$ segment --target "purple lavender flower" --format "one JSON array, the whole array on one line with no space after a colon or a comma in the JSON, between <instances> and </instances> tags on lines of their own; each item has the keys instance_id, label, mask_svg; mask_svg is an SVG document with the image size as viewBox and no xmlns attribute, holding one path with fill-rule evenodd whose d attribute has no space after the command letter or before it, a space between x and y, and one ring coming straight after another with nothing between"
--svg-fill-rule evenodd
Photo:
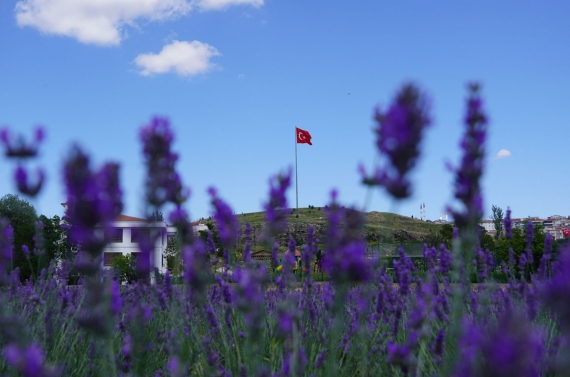
<instances>
[{"instance_id":1,"label":"purple lavender flower","mask_svg":"<svg viewBox=\"0 0 570 377\"><path fill-rule=\"evenodd\" d=\"M268 242L277 234L281 232L285 229L288 214L286 210L287 206L286 192L291 183L291 170L289 169L287 173L280 174L270 179L269 183L270 185L269 198L268 202L263 205L265 212L265 216L266 224L262 238Z\"/></svg>"},{"instance_id":2,"label":"purple lavender flower","mask_svg":"<svg viewBox=\"0 0 570 377\"><path fill-rule=\"evenodd\" d=\"M14 140L12 135L7 128L0 130L0 142L4 145L5 151L5 155L10 158L28 158L37 156L39 146L45 137L45 132L42 126L38 126L35 131L34 140L28 143L21 134L18 136L17 140Z\"/></svg>"},{"instance_id":3,"label":"purple lavender flower","mask_svg":"<svg viewBox=\"0 0 570 377\"><path fill-rule=\"evenodd\" d=\"M463 377L472 376L473 364L481 339L481 331L474 322L466 317L463 317L461 325L462 329L462 333L459 340L458 351L459 349L459 356L454 375Z\"/></svg>"},{"instance_id":4,"label":"purple lavender flower","mask_svg":"<svg viewBox=\"0 0 570 377\"><path fill-rule=\"evenodd\" d=\"M507 207L506 215L503 221L504 228L505 234L505 238L510 239L513 237L512 230L512 228L511 211L509 207Z\"/></svg>"},{"instance_id":5,"label":"purple lavender flower","mask_svg":"<svg viewBox=\"0 0 570 377\"><path fill-rule=\"evenodd\" d=\"M181 374L180 362L178 356L173 356L168 360L167 364L167 368L171 376L180 376Z\"/></svg>"},{"instance_id":6,"label":"purple lavender flower","mask_svg":"<svg viewBox=\"0 0 570 377\"><path fill-rule=\"evenodd\" d=\"M33 343L24 349L14 344L9 344L4 351L4 356L8 365L17 370L22 377L53 377L61 375L61 371L49 367L45 365L45 356L42 350L37 344Z\"/></svg>"},{"instance_id":7,"label":"purple lavender flower","mask_svg":"<svg viewBox=\"0 0 570 377\"><path fill-rule=\"evenodd\" d=\"M485 336L481 343L481 351L486 362L482 363L478 375L493 377L521 376L526 377L532 377L542 375L539 368L543 360L543 341L541 332L529 326L529 324L523 317L519 316L511 311L506 311L499 321L496 328L484 332Z\"/></svg>"},{"instance_id":8,"label":"purple lavender flower","mask_svg":"<svg viewBox=\"0 0 570 377\"><path fill-rule=\"evenodd\" d=\"M378 138L376 143L379 153L388 161L384 167L377 167L373 177L367 177L364 168L360 169L363 176L364 184L383 186L395 199L401 199L409 197L411 193L409 178L407 176L414 167L420 154L419 146L423 136L423 131L431 122L428 114L429 108L429 102L425 94L413 84L405 84L399 91L391 106L384 112L377 108L375 114L375 119L378 124L376 131Z\"/></svg>"},{"instance_id":9,"label":"purple lavender flower","mask_svg":"<svg viewBox=\"0 0 570 377\"><path fill-rule=\"evenodd\" d=\"M235 269L233 276L235 283L233 292L225 291L222 285L222 292L224 296L231 296L227 298L224 297L225 301L232 305L243 314L246 326L248 326L250 338L256 340L261 336L264 323L263 317L265 313L263 308L265 307L263 285L268 282L268 272L263 264L257 269L250 268L240 269L239 267ZM223 282L219 278L218 283Z\"/></svg>"},{"instance_id":10,"label":"purple lavender flower","mask_svg":"<svg viewBox=\"0 0 570 377\"><path fill-rule=\"evenodd\" d=\"M490 254L489 250L484 250L479 248L476 253L476 259L474 263L477 267L477 272L479 280L486 280L488 277L488 271L489 267L489 258L488 254Z\"/></svg>"},{"instance_id":11,"label":"purple lavender flower","mask_svg":"<svg viewBox=\"0 0 570 377\"><path fill-rule=\"evenodd\" d=\"M415 361L413 356L411 347L408 344L402 345L396 343L391 339L389 339L386 346L387 352L387 360L389 363L400 367L403 373L407 374L411 367L413 367L414 361Z\"/></svg>"},{"instance_id":12,"label":"purple lavender flower","mask_svg":"<svg viewBox=\"0 0 570 377\"><path fill-rule=\"evenodd\" d=\"M207 319L210 326L210 330L212 334L214 334L218 332L218 322L215 314L211 306L207 305L205 310L206 312Z\"/></svg>"},{"instance_id":13,"label":"purple lavender flower","mask_svg":"<svg viewBox=\"0 0 570 377\"><path fill-rule=\"evenodd\" d=\"M164 277L164 290L165 294L168 299L172 298L173 292L172 281L172 277L169 270L166 270Z\"/></svg>"},{"instance_id":14,"label":"purple lavender flower","mask_svg":"<svg viewBox=\"0 0 570 377\"><path fill-rule=\"evenodd\" d=\"M111 328L107 319L109 307L105 305L104 284L100 278L102 253L106 240L103 234L109 232L111 222L115 220L122 210L121 193L119 186L119 168L117 164L107 163L99 171L93 172L90 167L89 159L80 148L75 146L65 164L64 174L67 192L66 214L64 218L71 226L68 233L70 240L78 246L80 251L76 257L75 267L84 276L85 297L81 312L77 317L78 323L97 336L103 336L109 332Z\"/></svg>"},{"instance_id":15,"label":"purple lavender flower","mask_svg":"<svg viewBox=\"0 0 570 377\"><path fill-rule=\"evenodd\" d=\"M239 223L232 209L228 204L218 197L217 191L212 187L207 190L211 197L211 202L214 208L214 216L222 244L226 250L230 250L234 247L239 234Z\"/></svg>"},{"instance_id":16,"label":"purple lavender flower","mask_svg":"<svg viewBox=\"0 0 570 377\"><path fill-rule=\"evenodd\" d=\"M511 268L515 266L516 265L516 261L514 251L511 246L510 248L509 246L509 251L508 264Z\"/></svg>"},{"instance_id":17,"label":"purple lavender flower","mask_svg":"<svg viewBox=\"0 0 570 377\"><path fill-rule=\"evenodd\" d=\"M121 351L124 361L122 365L122 369L123 373L128 373L130 370L131 366L131 362L133 347L133 341L131 336L129 333L125 333L124 337L123 338L123 342L121 347Z\"/></svg>"},{"instance_id":18,"label":"purple lavender flower","mask_svg":"<svg viewBox=\"0 0 570 377\"><path fill-rule=\"evenodd\" d=\"M526 253L528 264L532 265L534 262L532 247L534 238L534 226L533 221L529 220L526 225L526 232L525 236L526 248Z\"/></svg>"},{"instance_id":19,"label":"purple lavender flower","mask_svg":"<svg viewBox=\"0 0 570 377\"><path fill-rule=\"evenodd\" d=\"M317 358L315 362L314 367L318 369L322 366L325 360L327 352L324 350L317 355Z\"/></svg>"},{"instance_id":20,"label":"purple lavender flower","mask_svg":"<svg viewBox=\"0 0 570 377\"><path fill-rule=\"evenodd\" d=\"M544 244L543 254L541 258L538 270L538 278L541 280L545 280L548 274L549 264L551 257L552 249L552 245L553 239L551 234L547 233L545 237Z\"/></svg>"},{"instance_id":21,"label":"purple lavender flower","mask_svg":"<svg viewBox=\"0 0 570 377\"><path fill-rule=\"evenodd\" d=\"M433 351L439 363L443 355L445 336L445 330L441 328L437 330L437 334L435 339L433 346Z\"/></svg>"},{"instance_id":22,"label":"purple lavender flower","mask_svg":"<svg viewBox=\"0 0 570 377\"><path fill-rule=\"evenodd\" d=\"M35 234L33 238L34 244L34 249L33 251L34 255L42 256L45 252L44 245L44 230L45 226L43 222L38 220L35 224Z\"/></svg>"},{"instance_id":23,"label":"purple lavender flower","mask_svg":"<svg viewBox=\"0 0 570 377\"><path fill-rule=\"evenodd\" d=\"M275 269L279 264L279 259L278 255L279 249L279 244L275 242L272 248L271 263L271 267Z\"/></svg>"},{"instance_id":24,"label":"purple lavender flower","mask_svg":"<svg viewBox=\"0 0 570 377\"><path fill-rule=\"evenodd\" d=\"M113 280L110 285L110 298L111 296L110 307L111 311L114 315L118 315L122 312L123 306L120 293L120 289L119 285L117 281Z\"/></svg>"},{"instance_id":25,"label":"purple lavender flower","mask_svg":"<svg viewBox=\"0 0 570 377\"><path fill-rule=\"evenodd\" d=\"M18 190L21 193L28 196L33 197L37 195L41 189L45 180L45 173L42 169L38 169L36 175L37 178L35 183L31 184L28 180L28 173L22 166L18 166L15 171L14 176Z\"/></svg>"},{"instance_id":26,"label":"purple lavender flower","mask_svg":"<svg viewBox=\"0 0 570 377\"><path fill-rule=\"evenodd\" d=\"M251 260L251 250L252 244L250 240L251 240L251 224L248 222L245 227L244 236L246 240L243 253L243 258L246 263L249 263Z\"/></svg>"},{"instance_id":27,"label":"purple lavender flower","mask_svg":"<svg viewBox=\"0 0 570 377\"><path fill-rule=\"evenodd\" d=\"M393 264L396 280L399 286L399 293L402 295L406 295L410 293L410 285L413 281L412 276L412 272L416 269L411 259L405 253L404 249L400 247L398 250L399 254L399 260L394 260Z\"/></svg>"},{"instance_id":28,"label":"purple lavender flower","mask_svg":"<svg viewBox=\"0 0 570 377\"><path fill-rule=\"evenodd\" d=\"M21 246L22 252L27 260L30 256L30 252L28 246L24 244L24 245Z\"/></svg>"},{"instance_id":29,"label":"purple lavender flower","mask_svg":"<svg viewBox=\"0 0 570 377\"><path fill-rule=\"evenodd\" d=\"M344 281L368 281L371 275L370 266L366 259L366 243L362 237L361 231L364 221L361 212L351 208L340 207L336 201L336 190L331 193L332 201L326 213L328 220L325 251L323 258L323 268L331 274L331 279L336 283L340 283Z\"/></svg>"},{"instance_id":30,"label":"purple lavender flower","mask_svg":"<svg viewBox=\"0 0 570 377\"><path fill-rule=\"evenodd\" d=\"M483 202L480 184L480 180L483 173L483 169L485 153L484 147L486 136L487 118L483 110L483 103L479 95L479 84L471 84L469 88L470 92L467 102L467 113L465 118L466 130L460 145L463 152L460 166L455 171L455 197L462 202L464 207L463 211L458 211L452 210L456 225L460 228L464 228L469 226L474 228L481 218L483 213Z\"/></svg>"},{"instance_id":31,"label":"purple lavender flower","mask_svg":"<svg viewBox=\"0 0 570 377\"><path fill-rule=\"evenodd\" d=\"M570 259L570 250L564 249L560 254L560 258L556 269L553 268L553 276L541 288L541 296L545 305L554 311L558 315L564 335L570 339Z\"/></svg>"},{"instance_id":32,"label":"purple lavender flower","mask_svg":"<svg viewBox=\"0 0 570 377\"><path fill-rule=\"evenodd\" d=\"M64 173L67 192L66 213L63 219L71 225L69 236L73 243L80 245L80 249L86 251L94 257L98 257L105 244L105 239L100 236L96 228L101 227L106 230L111 222L115 220L122 210L121 193L118 181L119 165L110 163L106 164L97 172L92 172L88 158L79 147L75 147L65 164Z\"/></svg>"},{"instance_id":33,"label":"purple lavender flower","mask_svg":"<svg viewBox=\"0 0 570 377\"><path fill-rule=\"evenodd\" d=\"M7 269L10 265L12 263L13 253L14 231L8 220L4 218L0 218L0 286L2 286L4 282L5 278L4 274Z\"/></svg>"},{"instance_id":34,"label":"purple lavender flower","mask_svg":"<svg viewBox=\"0 0 570 377\"><path fill-rule=\"evenodd\" d=\"M437 266L438 268L438 253L436 247L430 247L429 249L425 243L422 247L422 251L427 267L431 270L436 269Z\"/></svg>"},{"instance_id":35,"label":"purple lavender flower","mask_svg":"<svg viewBox=\"0 0 570 377\"><path fill-rule=\"evenodd\" d=\"M521 253L519 260L519 265L518 265L520 273L521 273L521 277L523 280L526 274L526 269L528 262L526 255Z\"/></svg>"},{"instance_id":36,"label":"purple lavender flower","mask_svg":"<svg viewBox=\"0 0 570 377\"><path fill-rule=\"evenodd\" d=\"M185 282L198 292L202 292L205 288L205 285L209 276L209 272L210 270L206 259L207 255L205 244L201 239L196 239L192 245L183 247L182 253L184 262L184 278Z\"/></svg>"},{"instance_id":37,"label":"purple lavender flower","mask_svg":"<svg viewBox=\"0 0 570 377\"><path fill-rule=\"evenodd\" d=\"M439 265L439 272L443 274L445 274L449 272L451 268L451 264L452 262L453 256L450 250L448 250L444 244L440 244L438 256L440 264Z\"/></svg>"},{"instance_id":38,"label":"purple lavender flower","mask_svg":"<svg viewBox=\"0 0 570 377\"><path fill-rule=\"evenodd\" d=\"M175 169L175 165L178 159L178 155L171 151L171 145L174 139L174 135L170 127L168 118L154 117L149 124L143 127L140 132L140 138L143 144L143 152L147 169L146 192L146 199L149 204L157 208L168 202L172 203L179 206L186 200L189 195L188 189L184 188L182 184L181 179Z\"/></svg>"},{"instance_id":39,"label":"purple lavender flower","mask_svg":"<svg viewBox=\"0 0 570 377\"><path fill-rule=\"evenodd\" d=\"M306 274L306 278L305 283L308 285L312 285L311 272L311 264L316 255L318 247L317 245L318 241L314 236L314 232L315 230L313 226L309 226L307 233L307 241L306 245L303 245L301 255L302 266L306 267L305 268L304 274Z\"/></svg>"}]
</instances>

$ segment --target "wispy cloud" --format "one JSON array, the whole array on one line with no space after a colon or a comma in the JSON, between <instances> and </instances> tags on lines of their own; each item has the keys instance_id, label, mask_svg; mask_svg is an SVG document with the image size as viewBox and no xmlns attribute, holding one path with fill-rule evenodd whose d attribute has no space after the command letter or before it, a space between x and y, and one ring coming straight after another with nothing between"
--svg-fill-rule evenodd
<instances>
[{"instance_id":1,"label":"wispy cloud","mask_svg":"<svg viewBox=\"0 0 570 377\"><path fill-rule=\"evenodd\" d=\"M255 7L259 7L264 4L264 0L198 0L194 2L200 9L205 10L220 10L235 5L249 5Z\"/></svg>"},{"instance_id":2,"label":"wispy cloud","mask_svg":"<svg viewBox=\"0 0 570 377\"><path fill-rule=\"evenodd\" d=\"M134 25L138 19L155 20L162 20L184 15L193 8L192 3L186 0L36 0L21 0L16 3L15 14L18 25L34 27L44 33L72 37L83 43L106 46L119 45L124 36L122 29L125 25Z\"/></svg>"},{"instance_id":3,"label":"wispy cloud","mask_svg":"<svg viewBox=\"0 0 570 377\"><path fill-rule=\"evenodd\" d=\"M505 149L502 149L496 154L496 158L499 159L509 157L511 156L511 152L509 150Z\"/></svg>"},{"instance_id":4,"label":"wispy cloud","mask_svg":"<svg viewBox=\"0 0 570 377\"><path fill-rule=\"evenodd\" d=\"M174 72L182 76L192 76L208 72L216 65L209 60L213 57L221 55L216 48L200 41L193 41L191 42L174 40L171 44L165 45L161 51L157 54L152 53L140 54L135 58L134 63L141 68L140 74L146 76L171 72Z\"/></svg>"}]
</instances>

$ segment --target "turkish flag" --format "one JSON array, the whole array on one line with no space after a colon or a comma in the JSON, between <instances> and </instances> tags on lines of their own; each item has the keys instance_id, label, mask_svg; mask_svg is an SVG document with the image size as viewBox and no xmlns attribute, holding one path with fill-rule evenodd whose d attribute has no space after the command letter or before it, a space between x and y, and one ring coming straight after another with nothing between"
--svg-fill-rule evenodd
<instances>
[{"instance_id":1,"label":"turkish flag","mask_svg":"<svg viewBox=\"0 0 570 377\"><path fill-rule=\"evenodd\" d=\"M311 139L312 138L309 132L296 127L296 131L297 143L306 143L312 146Z\"/></svg>"},{"instance_id":2,"label":"turkish flag","mask_svg":"<svg viewBox=\"0 0 570 377\"><path fill-rule=\"evenodd\" d=\"M570 229L563 229L563 235L566 237L570 236Z\"/></svg>"}]
</instances>

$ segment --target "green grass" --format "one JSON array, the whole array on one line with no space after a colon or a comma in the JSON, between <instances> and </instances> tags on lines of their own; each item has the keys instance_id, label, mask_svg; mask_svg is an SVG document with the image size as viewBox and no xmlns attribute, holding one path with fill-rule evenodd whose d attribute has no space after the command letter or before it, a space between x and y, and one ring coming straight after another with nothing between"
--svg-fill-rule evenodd
<instances>
[{"instance_id":1,"label":"green grass","mask_svg":"<svg viewBox=\"0 0 570 377\"><path fill-rule=\"evenodd\" d=\"M440 225L423 221L413 218L392 213L372 211L365 214L366 220L365 227L373 228L378 230L391 232L399 230L404 230L409 233L415 235L426 235L431 231L439 231ZM327 223L324 207L320 207L320 210L316 208L312 209L306 208L300 208L289 214L287 221L291 223L313 225L323 225ZM265 212L240 213L236 216L242 225L248 222L252 225L262 225L265 221ZM206 222L214 221L209 218Z\"/></svg>"}]
</instances>

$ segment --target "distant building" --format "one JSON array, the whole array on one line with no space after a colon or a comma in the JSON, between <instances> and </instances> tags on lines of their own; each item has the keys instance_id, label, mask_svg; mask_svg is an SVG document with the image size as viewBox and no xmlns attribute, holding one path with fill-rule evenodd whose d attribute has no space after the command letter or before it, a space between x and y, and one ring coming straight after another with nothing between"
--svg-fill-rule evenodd
<instances>
[{"instance_id":1,"label":"distant building","mask_svg":"<svg viewBox=\"0 0 570 377\"><path fill-rule=\"evenodd\" d=\"M512 218L512 227L520 229L524 231L525 227L525 222L532 221L534 225L542 225L545 233L551 235L554 240L565 238L564 229L570 229L570 218L558 215L554 215L544 219L537 217L517 218ZM491 235L496 233L494 224L492 220L482 220L478 223Z\"/></svg>"},{"instance_id":2,"label":"distant building","mask_svg":"<svg viewBox=\"0 0 570 377\"><path fill-rule=\"evenodd\" d=\"M154 240L152 247L152 257L151 266L157 268L162 273L166 272L166 265L165 252L169 238L177 236L177 228L168 225L165 221L154 221L150 222L145 219L121 214L110 225L106 232L105 236L107 243L103 251L103 267L108 268L112 265L114 259L119 255L123 255L132 254L136 259L140 252L139 241L146 240ZM199 231L208 231L207 226L199 221L190 223L194 233L197 235ZM66 203L61 203L64 208L67 209Z\"/></svg>"},{"instance_id":3,"label":"distant building","mask_svg":"<svg viewBox=\"0 0 570 377\"><path fill-rule=\"evenodd\" d=\"M161 273L165 273L167 268L165 253L169 238L176 237L177 231L176 227L168 226L165 221L149 222L144 219L121 214L111 225L112 228L107 236L108 242L104 250L104 267L110 267L115 257L119 255L123 255L132 254L135 258L139 255L140 251L138 243L142 237L148 240L155 240L153 245L151 266L157 268ZM207 226L199 221L190 223L195 235L200 231L208 231Z\"/></svg>"},{"instance_id":4,"label":"distant building","mask_svg":"<svg viewBox=\"0 0 570 377\"><path fill-rule=\"evenodd\" d=\"M104 258L103 263L104 267L110 267L117 256L131 254L136 258L140 252L138 242L144 239L149 241L153 239L155 240L153 244L151 266L157 268L163 274L166 270L166 261L164 255L169 236L176 236L176 228L170 227L163 221L149 222L144 219L125 215L119 215L117 219L111 224L111 228L106 235L108 242L104 250Z\"/></svg>"}]
</instances>

